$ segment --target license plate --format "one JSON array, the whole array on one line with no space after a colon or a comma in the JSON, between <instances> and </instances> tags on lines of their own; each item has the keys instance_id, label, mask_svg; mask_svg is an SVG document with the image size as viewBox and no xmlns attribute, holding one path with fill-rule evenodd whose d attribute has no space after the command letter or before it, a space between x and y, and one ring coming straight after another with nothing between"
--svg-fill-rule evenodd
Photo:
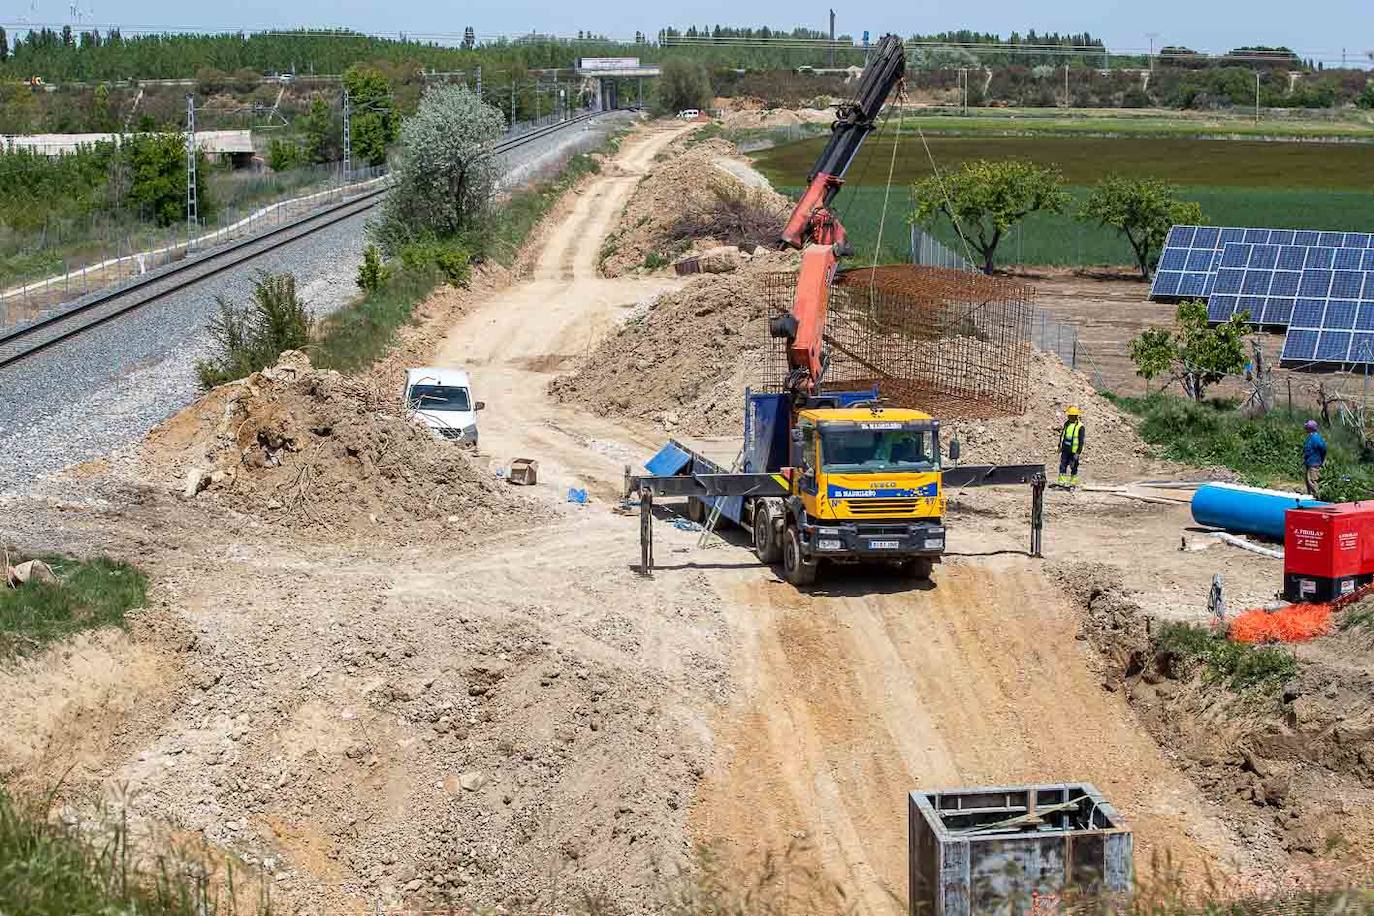
<instances>
[{"instance_id":1,"label":"license plate","mask_svg":"<svg viewBox=\"0 0 1374 916\"><path fill-rule=\"evenodd\" d=\"M869 548L874 550L891 549L898 549L900 546L900 541L894 540L874 540L869 542Z\"/></svg>"},{"instance_id":2,"label":"license plate","mask_svg":"<svg viewBox=\"0 0 1374 916\"><path fill-rule=\"evenodd\" d=\"M818 541L818 549L825 550L838 550L842 546L841 541L834 539L822 539Z\"/></svg>"}]
</instances>

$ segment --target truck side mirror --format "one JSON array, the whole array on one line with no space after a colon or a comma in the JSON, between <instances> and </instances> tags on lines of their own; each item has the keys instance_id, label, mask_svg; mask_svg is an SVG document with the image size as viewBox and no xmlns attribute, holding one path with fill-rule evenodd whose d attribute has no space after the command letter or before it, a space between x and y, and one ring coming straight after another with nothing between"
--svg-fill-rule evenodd
<instances>
[{"instance_id":1,"label":"truck side mirror","mask_svg":"<svg viewBox=\"0 0 1374 916\"><path fill-rule=\"evenodd\" d=\"M484 401L477 401L475 404L475 410L480 411L485 409L486 405Z\"/></svg>"},{"instance_id":2,"label":"truck side mirror","mask_svg":"<svg viewBox=\"0 0 1374 916\"><path fill-rule=\"evenodd\" d=\"M949 442L948 449L948 456L951 461L956 461L960 460L961 448L960 442L956 437Z\"/></svg>"}]
</instances>

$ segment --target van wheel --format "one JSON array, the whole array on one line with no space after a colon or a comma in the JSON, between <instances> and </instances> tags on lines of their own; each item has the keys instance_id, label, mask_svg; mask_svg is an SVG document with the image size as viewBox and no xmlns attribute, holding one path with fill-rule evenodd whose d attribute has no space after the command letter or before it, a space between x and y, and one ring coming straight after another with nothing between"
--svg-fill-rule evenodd
<instances>
[{"instance_id":1,"label":"van wheel","mask_svg":"<svg viewBox=\"0 0 1374 916\"><path fill-rule=\"evenodd\" d=\"M783 561L784 577L794 586L809 586L816 581L820 561L804 559L800 542L800 536L797 527L790 525L786 528L783 547Z\"/></svg>"},{"instance_id":2,"label":"van wheel","mask_svg":"<svg viewBox=\"0 0 1374 916\"><path fill-rule=\"evenodd\" d=\"M759 559L762 563L770 565L777 563L781 557L781 547L775 534L771 515L762 503L757 503L753 511L752 531L754 548Z\"/></svg>"}]
</instances>

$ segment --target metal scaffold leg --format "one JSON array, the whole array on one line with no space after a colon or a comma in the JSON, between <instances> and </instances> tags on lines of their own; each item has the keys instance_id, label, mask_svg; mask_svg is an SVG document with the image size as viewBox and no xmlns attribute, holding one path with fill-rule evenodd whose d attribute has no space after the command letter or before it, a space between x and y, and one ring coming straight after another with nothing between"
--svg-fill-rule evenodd
<instances>
[{"instance_id":1,"label":"metal scaffold leg","mask_svg":"<svg viewBox=\"0 0 1374 916\"><path fill-rule=\"evenodd\" d=\"M640 492L640 523L641 556L640 575L647 577L652 576L653 562L653 542L652 519L653 495L651 490L643 487Z\"/></svg>"}]
</instances>

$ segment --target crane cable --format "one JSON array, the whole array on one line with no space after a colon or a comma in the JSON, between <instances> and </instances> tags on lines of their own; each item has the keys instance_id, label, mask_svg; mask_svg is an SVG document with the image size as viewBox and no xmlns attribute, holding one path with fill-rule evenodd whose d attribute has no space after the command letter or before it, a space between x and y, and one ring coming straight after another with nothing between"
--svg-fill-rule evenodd
<instances>
[{"instance_id":1,"label":"crane cable","mask_svg":"<svg viewBox=\"0 0 1374 916\"><path fill-rule=\"evenodd\" d=\"M937 165L923 131L918 121L916 128L924 148L934 176L940 188L945 203L947 214L955 227L956 233L964 249L967 262L972 268L975 264L971 250L950 197L945 181L945 177Z\"/></svg>"},{"instance_id":2,"label":"crane cable","mask_svg":"<svg viewBox=\"0 0 1374 916\"><path fill-rule=\"evenodd\" d=\"M895 171L895 163L901 137L902 117L898 113L896 129L883 201L869 280L869 301L872 302L878 261L881 250L881 246L891 188ZM901 105L905 95L905 79L898 84L895 108L900 112Z\"/></svg>"}]
</instances>

